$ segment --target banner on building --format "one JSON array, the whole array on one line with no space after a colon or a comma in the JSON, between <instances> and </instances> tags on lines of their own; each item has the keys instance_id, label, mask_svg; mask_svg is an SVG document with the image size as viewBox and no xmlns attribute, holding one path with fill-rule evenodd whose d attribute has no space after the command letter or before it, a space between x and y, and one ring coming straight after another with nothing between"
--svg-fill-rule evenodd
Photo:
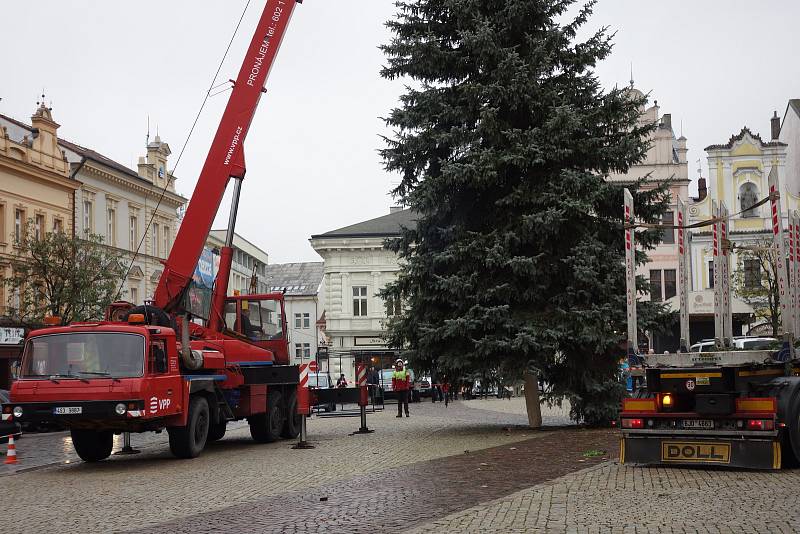
<instances>
[{"instance_id":1,"label":"banner on building","mask_svg":"<svg viewBox=\"0 0 800 534\"><path fill-rule=\"evenodd\" d=\"M196 266L187 294L187 310L194 316L207 320L209 315L214 281L217 270L216 268L219 264L216 260L217 256L213 254L210 249L204 248Z\"/></svg>"}]
</instances>

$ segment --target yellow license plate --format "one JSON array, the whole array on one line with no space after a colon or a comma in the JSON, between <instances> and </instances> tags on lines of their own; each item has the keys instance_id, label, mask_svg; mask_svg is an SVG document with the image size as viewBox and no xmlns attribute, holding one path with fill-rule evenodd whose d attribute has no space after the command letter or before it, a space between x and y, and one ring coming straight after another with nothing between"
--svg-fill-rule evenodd
<instances>
[{"instance_id":1,"label":"yellow license plate","mask_svg":"<svg viewBox=\"0 0 800 534\"><path fill-rule=\"evenodd\" d=\"M662 445L661 458L663 462L684 462L715 463L726 464L730 463L730 444L717 442L691 442L669 441L662 441Z\"/></svg>"}]
</instances>

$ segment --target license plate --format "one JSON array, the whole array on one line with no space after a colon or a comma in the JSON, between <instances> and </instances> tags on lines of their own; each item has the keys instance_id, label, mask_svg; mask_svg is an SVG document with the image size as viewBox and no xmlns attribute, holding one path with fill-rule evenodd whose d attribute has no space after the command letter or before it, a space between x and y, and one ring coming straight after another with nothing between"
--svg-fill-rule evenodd
<instances>
[{"instance_id":1,"label":"license plate","mask_svg":"<svg viewBox=\"0 0 800 534\"><path fill-rule=\"evenodd\" d=\"M82 414L82 407L54 407L54 415L67 415Z\"/></svg>"},{"instance_id":2,"label":"license plate","mask_svg":"<svg viewBox=\"0 0 800 534\"><path fill-rule=\"evenodd\" d=\"M662 441L661 461L666 462L680 462L713 463L726 464L730 463L731 446L729 443L713 442L694 442Z\"/></svg>"},{"instance_id":3,"label":"license plate","mask_svg":"<svg viewBox=\"0 0 800 534\"><path fill-rule=\"evenodd\" d=\"M714 424L713 420L708 420L691 419L687 420L683 420L683 429L703 429L714 430Z\"/></svg>"}]
</instances>

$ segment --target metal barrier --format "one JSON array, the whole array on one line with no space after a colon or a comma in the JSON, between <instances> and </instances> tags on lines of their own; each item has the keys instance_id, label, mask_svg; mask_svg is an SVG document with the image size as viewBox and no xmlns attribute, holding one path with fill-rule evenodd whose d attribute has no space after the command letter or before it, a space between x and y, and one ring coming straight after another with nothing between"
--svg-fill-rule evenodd
<instances>
[{"instance_id":1,"label":"metal barrier","mask_svg":"<svg viewBox=\"0 0 800 534\"><path fill-rule=\"evenodd\" d=\"M356 410L342 410L337 412L325 413L317 413L317 417L324 418L355 417L361 417L361 425L359 429L356 433L369 433L374 432L367 427L366 413L369 402L369 387L366 383L366 369L364 365L359 364L357 368L357 386L345 388L315 389L312 393L314 398L313 405L328 404L357 404L359 408ZM376 411L373 403L373 413Z\"/></svg>"}]
</instances>

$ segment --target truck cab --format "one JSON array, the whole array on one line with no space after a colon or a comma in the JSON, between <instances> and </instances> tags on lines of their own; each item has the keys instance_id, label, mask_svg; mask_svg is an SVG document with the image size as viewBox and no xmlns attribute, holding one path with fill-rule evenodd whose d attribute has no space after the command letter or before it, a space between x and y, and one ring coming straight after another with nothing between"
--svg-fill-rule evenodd
<instances>
[{"instance_id":1,"label":"truck cab","mask_svg":"<svg viewBox=\"0 0 800 534\"><path fill-rule=\"evenodd\" d=\"M65 327L48 328L34 331L26 341L18 380L14 382L10 393L11 403L3 407L19 422L46 422L69 428L90 427L100 419L113 430L136 431L165 426L180 413L183 402L180 372L175 344L175 333L172 329L139 325L122 325L118 323L79 323Z\"/></svg>"}]
</instances>

